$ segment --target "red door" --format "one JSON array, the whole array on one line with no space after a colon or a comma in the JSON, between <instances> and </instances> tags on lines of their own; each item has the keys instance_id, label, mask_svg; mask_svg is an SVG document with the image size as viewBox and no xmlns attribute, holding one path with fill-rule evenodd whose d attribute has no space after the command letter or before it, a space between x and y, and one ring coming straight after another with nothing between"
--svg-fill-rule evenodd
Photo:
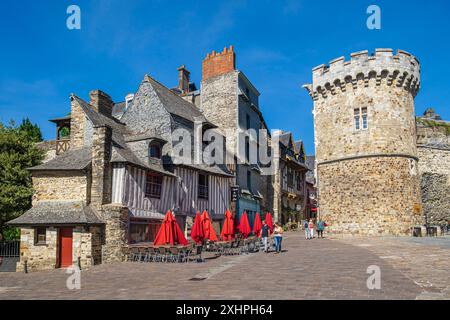
<instances>
[{"instance_id":1,"label":"red door","mask_svg":"<svg viewBox=\"0 0 450 320\"><path fill-rule=\"evenodd\" d=\"M60 267L67 267L72 266L72 237L73 229L71 228L60 228L59 232L60 254Z\"/></svg>"}]
</instances>

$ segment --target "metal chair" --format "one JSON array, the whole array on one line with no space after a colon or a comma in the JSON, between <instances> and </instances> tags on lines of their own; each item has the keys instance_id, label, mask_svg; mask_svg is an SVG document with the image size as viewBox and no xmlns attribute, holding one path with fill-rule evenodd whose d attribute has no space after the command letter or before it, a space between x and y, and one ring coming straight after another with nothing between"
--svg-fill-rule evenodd
<instances>
[{"instance_id":1,"label":"metal chair","mask_svg":"<svg viewBox=\"0 0 450 320\"><path fill-rule=\"evenodd\" d=\"M147 252L146 256L144 260L144 262L153 262L155 258L155 249L153 247L149 247L147 250Z\"/></svg>"},{"instance_id":2,"label":"metal chair","mask_svg":"<svg viewBox=\"0 0 450 320\"><path fill-rule=\"evenodd\" d=\"M156 258L155 256L155 261L158 262L164 262L165 260L165 255L166 251L164 247L157 247L159 248L155 248Z\"/></svg>"},{"instance_id":3,"label":"metal chair","mask_svg":"<svg viewBox=\"0 0 450 320\"><path fill-rule=\"evenodd\" d=\"M180 259L180 252L179 248L175 247L170 247L169 250L169 262L178 262Z\"/></svg>"}]
</instances>

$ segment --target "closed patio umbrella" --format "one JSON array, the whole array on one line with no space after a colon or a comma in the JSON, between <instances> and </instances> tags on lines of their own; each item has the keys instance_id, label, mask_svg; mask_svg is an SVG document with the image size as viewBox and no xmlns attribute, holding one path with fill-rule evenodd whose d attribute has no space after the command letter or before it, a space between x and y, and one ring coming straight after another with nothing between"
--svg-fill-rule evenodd
<instances>
[{"instance_id":1,"label":"closed patio umbrella","mask_svg":"<svg viewBox=\"0 0 450 320\"><path fill-rule=\"evenodd\" d=\"M261 236L262 224L259 214L260 213L256 213L254 223L253 231L256 236L259 237Z\"/></svg>"},{"instance_id":2,"label":"closed patio umbrella","mask_svg":"<svg viewBox=\"0 0 450 320\"><path fill-rule=\"evenodd\" d=\"M221 239L224 241L231 241L234 235L234 223L232 214L228 209L225 214L225 218L222 229L221 234Z\"/></svg>"},{"instance_id":3,"label":"closed patio umbrella","mask_svg":"<svg viewBox=\"0 0 450 320\"><path fill-rule=\"evenodd\" d=\"M250 225L248 220L248 216L245 210L242 216L241 216L239 228L242 235L245 240L251 232L251 230Z\"/></svg>"},{"instance_id":4,"label":"closed patio umbrella","mask_svg":"<svg viewBox=\"0 0 450 320\"><path fill-rule=\"evenodd\" d=\"M271 234L273 231L274 225L273 227L273 222L271 214L268 211L265 218L265 220L270 229Z\"/></svg>"},{"instance_id":5,"label":"closed patio umbrella","mask_svg":"<svg viewBox=\"0 0 450 320\"><path fill-rule=\"evenodd\" d=\"M177 245L175 244L187 245L188 243L184 235L170 210L166 214L164 218L160 228L156 236L154 241L154 245Z\"/></svg>"},{"instance_id":6,"label":"closed patio umbrella","mask_svg":"<svg viewBox=\"0 0 450 320\"><path fill-rule=\"evenodd\" d=\"M191 231L191 238L194 242L198 243L202 243L205 237L200 212L197 212Z\"/></svg>"},{"instance_id":7,"label":"closed patio umbrella","mask_svg":"<svg viewBox=\"0 0 450 320\"><path fill-rule=\"evenodd\" d=\"M212 225L212 222L210 217L207 211L205 210L202 214L201 218L202 222L204 235L204 239L206 239L212 241L218 241L218 238L214 229Z\"/></svg>"}]
</instances>

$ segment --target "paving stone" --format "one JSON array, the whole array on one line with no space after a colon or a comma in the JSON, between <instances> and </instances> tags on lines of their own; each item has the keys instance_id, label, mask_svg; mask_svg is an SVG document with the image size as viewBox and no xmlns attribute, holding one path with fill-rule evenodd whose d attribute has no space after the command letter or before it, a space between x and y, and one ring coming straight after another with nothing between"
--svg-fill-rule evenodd
<instances>
[{"instance_id":1,"label":"paving stone","mask_svg":"<svg viewBox=\"0 0 450 320\"><path fill-rule=\"evenodd\" d=\"M112 263L92 267L81 272L81 290L69 290L66 285L68 274L63 270L54 270L27 274L21 273L0 273L0 299L203 299L255 299L259 300L278 299L449 299L450 295L448 271L450 266L449 251L450 247L440 243L439 247L435 243L411 241L407 238L357 239L349 240L323 239L305 240L300 232L292 232L286 234L283 244L286 251L280 254L268 253L257 253L244 256L224 256L201 263L176 264L160 263ZM366 283L368 276L367 267L371 265L378 265L381 271L381 290L368 290ZM200 275L207 275L206 280L196 281L188 280ZM398 259L382 259L381 256L398 256Z\"/></svg>"}]
</instances>

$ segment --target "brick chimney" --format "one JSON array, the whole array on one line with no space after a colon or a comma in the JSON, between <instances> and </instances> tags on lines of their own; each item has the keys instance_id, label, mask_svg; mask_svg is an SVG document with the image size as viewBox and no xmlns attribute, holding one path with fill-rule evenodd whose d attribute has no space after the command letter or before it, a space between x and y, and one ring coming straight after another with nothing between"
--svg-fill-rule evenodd
<instances>
[{"instance_id":1,"label":"brick chimney","mask_svg":"<svg viewBox=\"0 0 450 320\"><path fill-rule=\"evenodd\" d=\"M89 104L98 112L106 116L110 117L112 116L113 102L110 96L104 92L100 90L94 90L89 93L90 99L90 100Z\"/></svg>"},{"instance_id":2,"label":"brick chimney","mask_svg":"<svg viewBox=\"0 0 450 320\"><path fill-rule=\"evenodd\" d=\"M185 67L185 65L182 65L182 66L178 68L179 73L178 88L181 92L183 94L185 94L189 92L190 73Z\"/></svg>"},{"instance_id":3,"label":"brick chimney","mask_svg":"<svg viewBox=\"0 0 450 320\"><path fill-rule=\"evenodd\" d=\"M208 53L206 57L202 63L202 80L204 80L220 75L231 72L235 70L235 54L233 50L233 46L230 46L227 50L226 46L223 51L217 54L214 50L211 54Z\"/></svg>"}]
</instances>

